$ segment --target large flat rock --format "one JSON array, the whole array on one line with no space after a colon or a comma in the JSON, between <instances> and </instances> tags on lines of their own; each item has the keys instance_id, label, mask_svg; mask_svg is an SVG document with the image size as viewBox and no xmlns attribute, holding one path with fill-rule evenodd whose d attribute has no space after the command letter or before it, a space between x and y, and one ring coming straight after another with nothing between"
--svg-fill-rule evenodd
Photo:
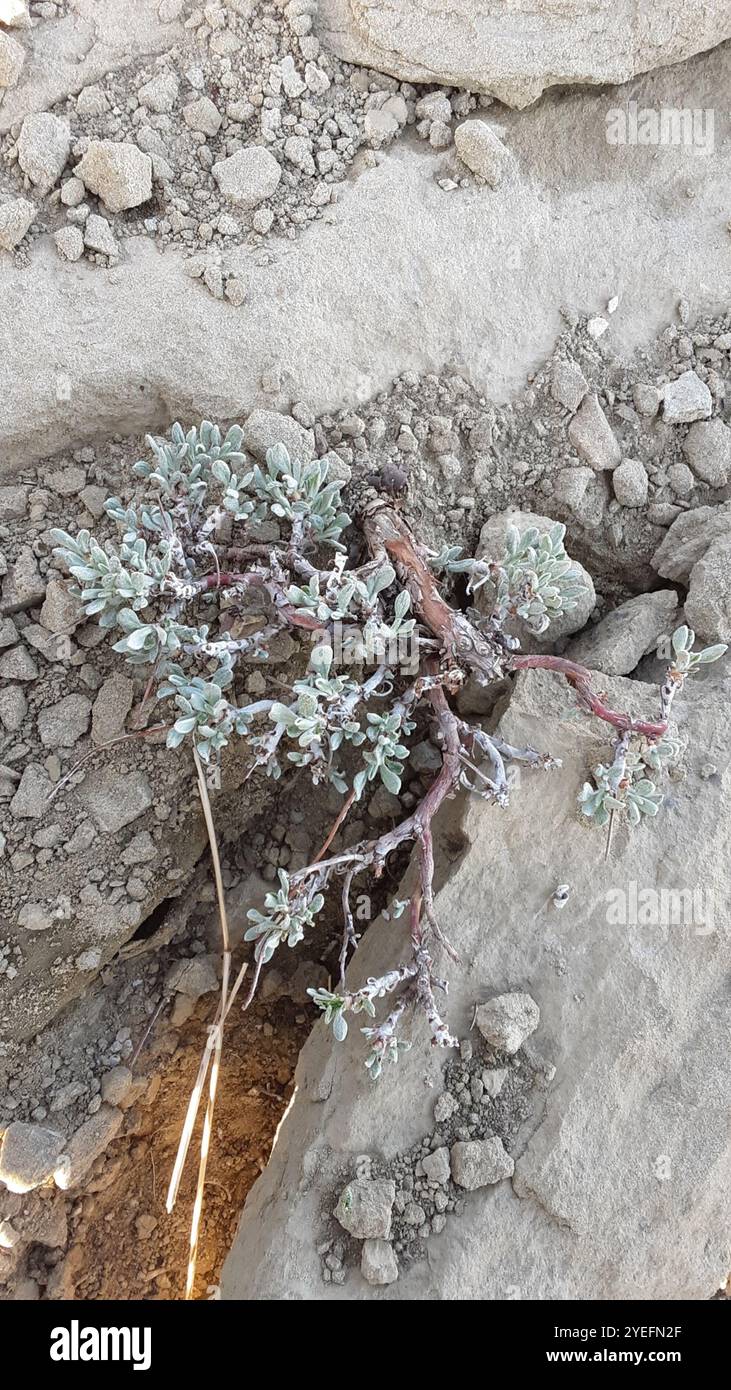
<instances>
[{"instance_id":1,"label":"large flat rock","mask_svg":"<svg viewBox=\"0 0 731 1390\"><path fill-rule=\"evenodd\" d=\"M508 740L549 749L565 760L559 773L525 773L507 812L471 801L462 821L470 845L437 897L437 913L463 958L452 968L447 1015L459 1036L467 1036L475 1001L506 990L527 990L541 1007L541 1023L530 1044L556 1067L555 1077L534 1116L514 1145L515 1175L496 1187L468 1194L463 1215L450 1215L443 1233L428 1240L428 1255L386 1288L372 1289L354 1265L341 1287L323 1283L317 1248L344 1180L354 1176L356 1155L393 1157L433 1132L433 1101L440 1091L445 1057L428 1048L420 1023L414 1030L414 1048L375 1085L367 1079L358 1029L336 1046L318 1023L300 1059L295 1099L268 1166L249 1196L221 1284L225 1299L250 1299L707 1299L728 1275L731 1182L727 1048L731 776L728 765L731 683L721 675L689 686L677 704L678 719L690 739L682 780L671 783L661 819L634 832L617 828L605 863L605 835L580 821L575 798L588 771L607 751L604 727L593 720L566 721L573 698L559 677L535 672L520 678L501 729ZM396 962L405 950L405 927L380 921L368 931L349 971L355 985ZM632 892L664 889L697 896L676 924L638 923ZM598 678L610 701L637 714L655 710L655 688L620 678ZM567 904L560 912L548 901L559 882L572 886ZM626 923L616 922L618 894L626 894ZM709 781L698 774L711 761L719 770Z\"/></svg>"},{"instance_id":2,"label":"large flat rock","mask_svg":"<svg viewBox=\"0 0 731 1390\"><path fill-rule=\"evenodd\" d=\"M340 57L419 83L442 83L494 95L511 107L525 107L552 85L623 83L639 73L678 62L710 48L731 36L731 13L725 0L653 0L652 4L638 4L636 0L510 0L453 0L447 7L432 0L319 0L319 31Z\"/></svg>"},{"instance_id":3,"label":"large flat rock","mask_svg":"<svg viewBox=\"0 0 731 1390\"><path fill-rule=\"evenodd\" d=\"M615 294L621 300L603 344L629 354L669 321L682 294L698 313L716 311L726 303L728 284L727 194L731 172L731 147L720 142L711 160L694 149L615 148L605 142L604 102L577 92L549 98L532 111L507 114L505 139L518 160L519 177L496 190L476 187L445 192L436 181L457 168L455 160L399 141L383 161L348 184L336 206L293 243L272 242L266 258L241 248L230 260L247 287L246 302L237 309L189 279L178 251L161 252L142 237L124 242L124 259L113 269L60 262L50 238L32 246L30 264L21 267L0 254L0 446L0 472L67 445L77 447L105 433L153 429L175 418L235 418L258 406L281 410L302 399L321 412L377 395L402 371L433 372L452 365L495 401L509 398L550 351L563 326L561 311L601 310ZM684 68L682 85L666 72L633 84L632 95L643 103L723 108L731 74L731 45ZM278 376L281 389L265 393L263 377Z\"/></svg>"}]
</instances>

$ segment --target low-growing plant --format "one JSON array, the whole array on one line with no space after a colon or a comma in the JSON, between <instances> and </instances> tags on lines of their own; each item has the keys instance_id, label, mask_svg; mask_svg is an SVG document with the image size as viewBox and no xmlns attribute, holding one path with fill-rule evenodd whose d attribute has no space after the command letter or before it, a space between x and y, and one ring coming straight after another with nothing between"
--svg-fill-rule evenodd
<instances>
[{"instance_id":1,"label":"low-growing plant","mask_svg":"<svg viewBox=\"0 0 731 1390\"><path fill-rule=\"evenodd\" d=\"M370 493L356 521L368 558L351 565L342 540L350 519L342 508L339 484L328 481L326 461L293 459L281 443L268 451L264 467L245 458L242 431L205 422L196 430L173 426L169 440L148 439L152 459L135 465L139 494L128 503L111 497L105 508L119 535L96 540L87 530L52 532L57 556L72 576L85 611L114 635L114 650L128 662L149 667L151 698L169 709L168 747L193 746L197 764L214 764L233 737L245 739L254 768L279 778L288 764L306 770L314 783L329 783L345 797L344 811L376 783L398 795L419 709L436 725L442 766L414 811L384 833L326 855L288 875L280 870L278 888L267 895L263 911L249 911L253 966L244 1005L252 999L262 967L282 945L295 946L305 937L336 881L342 890L343 936L337 987L309 991L337 1041L348 1035L348 1015L365 1015L366 1065L374 1078L408 1046L400 1034L403 1018L414 1007L425 1013L434 1045L456 1043L436 1001L447 993L447 980L436 973L435 954L457 958L434 912L432 824L437 810L461 787L504 806L509 801L511 764L551 769L557 760L533 748L517 748L457 716L451 699L469 676L484 685L524 669L539 668L562 674L574 687L580 707L615 730L611 762L598 765L578 796L582 816L601 827L620 811L633 827L656 815L663 799L656 783L681 748L669 725L672 701L688 675L724 653L723 644L694 653L694 635L686 626L677 630L655 721L638 720L607 707L592 688L589 670L560 656L523 653L512 630L518 621L532 634L545 634L552 619L577 605L582 577L564 549L564 527L556 524L546 533L508 527L503 555L482 561L464 558L455 546L433 555L420 544L393 500ZM349 898L356 875L381 876L390 855L410 843L417 848L418 882L408 900L391 904L391 918L408 909L409 957L381 977L351 989L344 976L357 941ZM289 690L250 702L240 697L245 662L265 662L273 639L286 630L308 644L308 662ZM490 585L491 610L485 617L447 602L435 574L468 574L468 592ZM258 538L260 523L275 520L283 536L272 544ZM408 667L392 657L395 639L411 648ZM242 980L240 976L221 1009L219 1029ZM391 1010L378 1022L377 1003L387 997Z\"/></svg>"}]
</instances>

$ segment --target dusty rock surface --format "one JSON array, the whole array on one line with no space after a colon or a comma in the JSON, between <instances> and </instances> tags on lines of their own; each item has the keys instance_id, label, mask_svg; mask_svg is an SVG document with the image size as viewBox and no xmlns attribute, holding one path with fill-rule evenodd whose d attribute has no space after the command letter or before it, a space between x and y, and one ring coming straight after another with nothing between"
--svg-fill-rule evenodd
<instances>
[{"instance_id":1,"label":"dusty rock surface","mask_svg":"<svg viewBox=\"0 0 731 1390\"><path fill-rule=\"evenodd\" d=\"M397 5L385 0L320 0L318 26L320 34L345 58L414 82L441 82L487 93L512 106L523 107L535 100L547 87L572 83L597 84L626 81L636 73L677 62L723 41L731 32L727 8L722 0L695 0L691 5L678 0L661 0L649 7L635 5L634 0L568 0L518 0L507 10L500 0L458 0L445 10L425 0L403 0Z\"/></svg>"},{"instance_id":2,"label":"dusty rock surface","mask_svg":"<svg viewBox=\"0 0 731 1390\"><path fill-rule=\"evenodd\" d=\"M8 310L0 330L0 361L23 364L3 380L3 470L69 442L78 447L100 430L146 429L179 414L232 418L257 405L284 406L303 399L316 411L365 400L384 389L399 371L440 371L445 362L458 362L478 390L505 401L549 350L562 327L562 305L593 311L619 295L620 303L598 348L630 353L671 318L684 295L697 313L720 307L725 293L728 234L723 216L729 172L728 144L719 140L712 162L692 150L608 147L597 98L575 93L560 100L549 98L533 111L505 116L505 138L522 176L493 190L475 186L454 154L401 137L345 185L339 202L292 244L266 250L224 237L211 265L191 232L193 256L160 255L141 223L132 237L121 223L113 233L122 253L117 264L60 263L57 249L41 236L18 264L0 255L0 288ZM693 105L719 107L728 84L731 49L724 48L683 68L684 91ZM675 78L663 73L632 85L624 96L656 103L684 100ZM245 288L240 307L212 295L203 276L223 293L229 275ZM57 214L38 209L39 225L56 226ZM185 274L191 260L201 282ZM40 314L46 332L34 332Z\"/></svg>"},{"instance_id":3,"label":"dusty rock surface","mask_svg":"<svg viewBox=\"0 0 731 1390\"><path fill-rule=\"evenodd\" d=\"M686 687L678 711L690 742L663 821L635 833L615 831L610 859L604 862L604 838L580 822L574 800L587 771L604 747L604 733L592 722L564 722L572 699L557 677L534 672L521 679L500 729L509 740L549 748L565 760L561 772L524 777L508 811L469 806L460 824L468 843L437 898L437 909L463 959L452 975L448 1017L466 1039L475 1003L508 990L529 993L540 1007L540 1025L528 1044L556 1070L537 1107L509 1145L515 1165L514 1177L468 1195L461 1215L450 1213L443 1231L427 1236L428 1258L402 1259L399 1279L375 1295L359 1271L359 1251L344 1259L344 1281L323 1284L318 1252L343 1183L367 1154L386 1163L434 1131L434 1103L443 1087L444 1059L426 1047L419 1024L414 1048L373 1087L362 1065L362 1041L356 1032L338 1047L318 1024L299 1061L296 1097L268 1166L248 1200L222 1280L225 1298L582 1299L590 1286L598 1298L696 1299L709 1298L726 1277L729 1253L723 1230L728 1199L728 1077L723 1054L724 941L728 930L728 676ZM400 954L392 924L378 924L368 933L349 971L352 981L378 974ZM696 910L663 925L661 912L643 925L633 892L696 892ZM604 679L611 700L638 713L653 707L657 692L636 682ZM560 913L549 901L558 882L570 883L570 897ZM710 784L699 773L711 753L721 769Z\"/></svg>"}]
</instances>

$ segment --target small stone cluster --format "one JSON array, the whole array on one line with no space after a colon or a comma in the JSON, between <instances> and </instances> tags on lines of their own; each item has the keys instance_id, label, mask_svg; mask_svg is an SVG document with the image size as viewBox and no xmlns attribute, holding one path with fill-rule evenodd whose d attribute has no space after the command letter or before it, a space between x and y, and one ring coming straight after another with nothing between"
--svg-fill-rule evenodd
<instances>
[{"instance_id":1,"label":"small stone cluster","mask_svg":"<svg viewBox=\"0 0 731 1390\"><path fill-rule=\"evenodd\" d=\"M354 1253L359 1258L361 1275L370 1285L389 1285L398 1279L399 1262L423 1258L426 1240L443 1232L449 1216L465 1211L465 1194L489 1188L514 1174L514 1161L508 1149L532 1109L531 1091L539 1084L546 1088L556 1071L524 1047L539 1025L540 1011L530 995L518 991L500 995L475 1008L475 1020L479 1041L462 1040L459 1060L446 1064L444 1089L434 1103L435 1128L431 1136L401 1156L385 1162L362 1154L356 1161L356 1176L341 1190L333 1216L351 1239L350 1244L341 1237L325 1240L319 1248L324 1282L344 1283Z\"/></svg>"}]
</instances>

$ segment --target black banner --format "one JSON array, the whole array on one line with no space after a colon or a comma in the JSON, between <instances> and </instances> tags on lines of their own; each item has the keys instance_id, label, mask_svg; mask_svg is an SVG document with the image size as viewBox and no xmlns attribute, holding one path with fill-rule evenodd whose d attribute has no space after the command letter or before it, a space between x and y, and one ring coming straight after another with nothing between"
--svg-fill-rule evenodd
<instances>
[{"instance_id":1,"label":"black banner","mask_svg":"<svg viewBox=\"0 0 731 1390\"><path fill-rule=\"evenodd\" d=\"M294 1301L272 1311L286 1320L289 1351L298 1322L302 1329L301 1352L305 1377L324 1354L324 1339L336 1335L347 1366L349 1318L357 1319L352 1331L362 1352L384 1325L392 1329L383 1363L408 1358L418 1365L427 1346L449 1375L449 1361L454 1354L452 1373L457 1377L464 1352L450 1352L449 1332L462 1326L470 1338L471 1355L483 1356L486 1375L509 1360L516 1375L553 1368L610 1373L612 1367L637 1371L709 1370L724 1364L729 1325L727 1300L692 1303L573 1303L513 1301L489 1307L480 1314L473 1302L442 1304L425 1339L423 1325L415 1347L411 1316L401 1300L371 1298L365 1303L323 1299L320 1315L309 1305ZM269 1373L275 1372L279 1337L269 1337L266 1318L254 1308L216 1301L205 1303L118 1302L96 1303L0 1303L0 1340L8 1352L17 1349L25 1375L43 1371L49 1385L70 1376L78 1386L95 1383L100 1370L105 1380L122 1376L153 1384L182 1372L187 1384L195 1375L228 1374L247 1377L266 1355Z\"/></svg>"}]
</instances>

